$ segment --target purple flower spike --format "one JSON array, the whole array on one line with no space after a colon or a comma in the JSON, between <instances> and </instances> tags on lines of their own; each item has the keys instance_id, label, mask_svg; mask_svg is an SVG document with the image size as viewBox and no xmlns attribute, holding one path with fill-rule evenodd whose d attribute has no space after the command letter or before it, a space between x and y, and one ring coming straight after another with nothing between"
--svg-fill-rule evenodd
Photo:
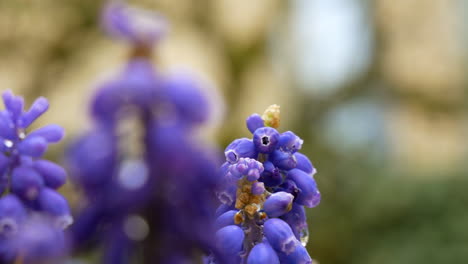
<instances>
[{"instance_id":1,"label":"purple flower spike","mask_svg":"<svg viewBox=\"0 0 468 264\"><path fill-rule=\"evenodd\" d=\"M296 245L300 243L295 237L289 225L281 219L274 218L266 221L264 225L264 232L266 237L273 248L277 251L286 254L291 254L296 249Z\"/></svg>"},{"instance_id":2,"label":"purple flower spike","mask_svg":"<svg viewBox=\"0 0 468 264\"><path fill-rule=\"evenodd\" d=\"M256 148L260 153L269 153L273 152L276 148L279 142L279 136L280 136L276 129L269 127L261 127L263 128L259 128L254 132L253 137L253 141Z\"/></svg>"},{"instance_id":3,"label":"purple flower spike","mask_svg":"<svg viewBox=\"0 0 468 264\"><path fill-rule=\"evenodd\" d=\"M166 21L161 16L156 13L131 7L128 6L122 3L114 3L109 4L104 11L102 24L105 30L112 36L126 41L136 45L150 46L154 44L165 34L167 26Z\"/></svg>"},{"instance_id":4,"label":"purple flower spike","mask_svg":"<svg viewBox=\"0 0 468 264\"><path fill-rule=\"evenodd\" d=\"M273 194L265 201L264 206L264 210L266 214L270 217L278 217L283 215L290 211L292 208L292 204L294 197L292 194L285 192L277 192Z\"/></svg>"},{"instance_id":5,"label":"purple flower spike","mask_svg":"<svg viewBox=\"0 0 468 264\"><path fill-rule=\"evenodd\" d=\"M258 244L254 246L249 255L247 260L247 264L266 264L264 263L273 264L280 264L277 254L273 249L267 242L263 242Z\"/></svg>"},{"instance_id":6,"label":"purple flower spike","mask_svg":"<svg viewBox=\"0 0 468 264\"><path fill-rule=\"evenodd\" d=\"M262 117L258 114L253 114L246 119L246 124L249 131L253 134L257 129L265 126Z\"/></svg>"},{"instance_id":7,"label":"purple flower spike","mask_svg":"<svg viewBox=\"0 0 468 264\"><path fill-rule=\"evenodd\" d=\"M310 208L317 206L320 202L320 193L317 188L315 180L309 175L303 171L298 169L293 169L288 172L287 177L296 183L297 187L301 190L297 197L295 202L299 204L304 205Z\"/></svg>"}]
</instances>

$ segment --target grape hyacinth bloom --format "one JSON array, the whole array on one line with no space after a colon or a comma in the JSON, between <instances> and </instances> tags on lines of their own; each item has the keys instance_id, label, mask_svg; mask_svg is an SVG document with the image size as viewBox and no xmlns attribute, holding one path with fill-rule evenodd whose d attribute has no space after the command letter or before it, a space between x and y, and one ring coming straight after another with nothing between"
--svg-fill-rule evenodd
<instances>
[{"instance_id":1,"label":"grape hyacinth bloom","mask_svg":"<svg viewBox=\"0 0 468 264\"><path fill-rule=\"evenodd\" d=\"M201 90L201 83L192 75L185 72L160 73L151 60L152 46L162 38L166 25L159 15L152 12L131 7L119 2L109 4L103 12L103 24L106 31L112 36L129 44L131 55L123 70L115 77L99 86L90 106L91 114L94 122L92 129L72 144L67 155L73 178L81 188L87 198L72 230L74 246L78 248L94 243L101 243L105 246L102 263L131 263L136 252L143 252L139 263L189 263L195 252L207 252L214 249L215 233L214 213L216 198L211 190L216 189L220 180L217 176L216 156L212 150L197 144L193 137L194 130L208 119L209 110L207 100ZM220 220L215 223L220 227L231 223ZM259 172L252 172L251 177L260 177Z\"/></svg>"},{"instance_id":2,"label":"grape hyacinth bloom","mask_svg":"<svg viewBox=\"0 0 468 264\"><path fill-rule=\"evenodd\" d=\"M67 248L63 230L73 222L68 204L65 198L56 191L66 182L66 173L64 169L55 163L41 158L50 143L56 143L64 137L64 130L60 126L52 124L28 132L28 127L38 118L48 110L49 104L46 98L41 97L35 100L29 110L24 110L24 99L8 90L2 94L5 109L0 112L0 253L0 262L19 261L26 263L48 262L52 263L65 254Z\"/></svg>"},{"instance_id":3,"label":"grape hyacinth bloom","mask_svg":"<svg viewBox=\"0 0 468 264\"><path fill-rule=\"evenodd\" d=\"M216 264L223 263L246 264L269 263L287 264L298 263L313 263L305 247L308 241L308 229L304 207L312 208L319 204L321 196L313 176L316 171L309 159L299 152L304 141L291 131L280 133L276 129L279 125L279 106L271 105L262 116L254 114L247 118L246 122L248 130L253 134L253 140L245 138L234 140L225 150L226 161L221 168L221 176L224 183L217 192L218 198L221 203L216 212L218 233L216 238L221 256L210 255L205 259L205 263Z\"/></svg>"}]
</instances>

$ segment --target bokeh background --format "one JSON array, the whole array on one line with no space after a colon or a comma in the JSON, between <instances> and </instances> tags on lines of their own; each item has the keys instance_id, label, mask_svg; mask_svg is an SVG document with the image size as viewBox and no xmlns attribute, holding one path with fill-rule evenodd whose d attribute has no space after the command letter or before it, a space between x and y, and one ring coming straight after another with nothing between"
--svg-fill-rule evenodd
<instances>
[{"instance_id":1,"label":"bokeh background","mask_svg":"<svg viewBox=\"0 0 468 264\"><path fill-rule=\"evenodd\" d=\"M310 234L309 252L320 264L453 263L466 263L468 256L468 143L468 92L468 2L463 0L199 0L142 0L128 2L157 10L166 16L171 26L168 36L160 44L155 60L161 72L180 66L198 73L204 81L214 110L211 122L200 133L207 141L223 147L236 138L250 135L244 125L245 118L253 112L261 113L269 104L280 104L282 111L281 131L292 130L305 140L303 152L309 156L319 171L315 176L322 193L323 201L319 207L308 210ZM97 84L119 70L128 55L128 47L107 38L99 28L99 13L104 0L1 0L0 8L0 90L11 89L16 93L24 95L29 103L40 94L51 99L51 109L35 126L51 122L66 126L68 141L88 127L87 105ZM79 191L72 183L61 190L76 205L80 204ZM59 160L67 143L62 143L53 147L48 158Z\"/></svg>"}]
</instances>

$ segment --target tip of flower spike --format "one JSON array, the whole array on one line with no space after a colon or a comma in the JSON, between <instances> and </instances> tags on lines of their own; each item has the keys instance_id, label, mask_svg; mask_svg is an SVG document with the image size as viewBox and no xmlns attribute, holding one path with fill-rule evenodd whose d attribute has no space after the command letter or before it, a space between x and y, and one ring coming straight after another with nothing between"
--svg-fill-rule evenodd
<instances>
[{"instance_id":1,"label":"tip of flower spike","mask_svg":"<svg viewBox=\"0 0 468 264\"><path fill-rule=\"evenodd\" d=\"M271 105L265 110L265 111L262 116L263 121L264 119L265 126L268 126L274 128L278 128L280 124L280 106L275 104Z\"/></svg>"},{"instance_id":2,"label":"tip of flower spike","mask_svg":"<svg viewBox=\"0 0 468 264\"><path fill-rule=\"evenodd\" d=\"M160 39L162 38L167 30L167 22L157 13L142 9L140 9L126 5L120 2L110 2L104 10L102 17L102 25L109 35L126 41L139 46L150 46L156 43Z\"/></svg>"}]
</instances>

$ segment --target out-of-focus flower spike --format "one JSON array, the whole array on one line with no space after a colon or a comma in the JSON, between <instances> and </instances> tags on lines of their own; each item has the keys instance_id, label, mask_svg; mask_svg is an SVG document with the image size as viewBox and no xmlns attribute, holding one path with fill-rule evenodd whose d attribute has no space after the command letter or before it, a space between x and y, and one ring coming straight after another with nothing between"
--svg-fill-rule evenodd
<instances>
[{"instance_id":1,"label":"out-of-focus flower spike","mask_svg":"<svg viewBox=\"0 0 468 264\"><path fill-rule=\"evenodd\" d=\"M157 13L131 7L119 2L112 2L105 8L102 19L102 25L109 35L136 45L150 46L154 44L163 37L168 28L166 21Z\"/></svg>"},{"instance_id":2,"label":"out-of-focus flower spike","mask_svg":"<svg viewBox=\"0 0 468 264\"><path fill-rule=\"evenodd\" d=\"M29 133L28 137L39 136L47 140L48 142L53 143L60 141L64 136L65 134L64 130L61 126L54 124L50 124L35 130L30 133Z\"/></svg>"},{"instance_id":3,"label":"out-of-focus flower spike","mask_svg":"<svg viewBox=\"0 0 468 264\"><path fill-rule=\"evenodd\" d=\"M254 246L250 252L249 255L247 259L247 264L266 264L264 263L273 264L280 264L279 259L277 254L273 249L270 244L266 242L262 242Z\"/></svg>"},{"instance_id":4,"label":"out-of-focus flower spike","mask_svg":"<svg viewBox=\"0 0 468 264\"><path fill-rule=\"evenodd\" d=\"M11 177L11 191L15 194L26 200L30 200L31 201L36 199L40 192L44 184L43 178L33 169L29 167L23 167L18 167L13 170Z\"/></svg>"},{"instance_id":5,"label":"out-of-focus flower spike","mask_svg":"<svg viewBox=\"0 0 468 264\"><path fill-rule=\"evenodd\" d=\"M64 169L60 166L50 161L46 160L36 160L38 161L34 161L33 165L34 169L38 171L42 176L44 180L46 186L56 189L62 186L66 181L66 177L67 175L65 169Z\"/></svg>"},{"instance_id":6,"label":"out-of-focus flower spike","mask_svg":"<svg viewBox=\"0 0 468 264\"><path fill-rule=\"evenodd\" d=\"M230 225L220 229L216 233L216 239L219 251L226 257L225 261L227 261L226 264L235 264L240 263L240 254L242 250L243 242L245 235L243 230L239 227L235 225Z\"/></svg>"},{"instance_id":7,"label":"out-of-focus flower spike","mask_svg":"<svg viewBox=\"0 0 468 264\"><path fill-rule=\"evenodd\" d=\"M176 113L176 117L179 121L181 120L190 124L200 124L207 120L209 116L209 112L207 99L200 89L200 81L191 74L187 72L178 71L168 76L165 82L165 87L168 98L174 105Z\"/></svg>"},{"instance_id":8,"label":"out-of-focus flower spike","mask_svg":"<svg viewBox=\"0 0 468 264\"><path fill-rule=\"evenodd\" d=\"M71 217L70 210L69 206L66 200L62 195L55 191L49 188L42 188L39 194L37 199L39 206L41 210L48 213L54 217L54 220L58 228L64 229L70 225L73 221L73 218Z\"/></svg>"},{"instance_id":9,"label":"out-of-focus flower spike","mask_svg":"<svg viewBox=\"0 0 468 264\"><path fill-rule=\"evenodd\" d=\"M27 127L31 124L39 117L47 111L49 107L49 103L47 99L43 97L38 97L33 103L27 112L22 115L18 123L18 126L22 128L26 128Z\"/></svg>"},{"instance_id":10,"label":"out-of-focus flower spike","mask_svg":"<svg viewBox=\"0 0 468 264\"><path fill-rule=\"evenodd\" d=\"M40 136L27 136L25 139L18 144L18 149L20 153L20 154L35 157L40 157L44 154L47 149L48 145L46 139Z\"/></svg>"},{"instance_id":11,"label":"out-of-focus flower spike","mask_svg":"<svg viewBox=\"0 0 468 264\"><path fill-rule=\"evenodd\" d=\"M296 198L295 202L299 204L304 205L310 208L317 206L320 202L321 197L320 193L317 188L315 180L309 175L303 171L298 169L293 169L288 172L287 177L295 182L297 186L301 191Z\"/></svg>"},{"instance_id":12,"label":"out-of-focus flower spike","mask_svg":"<svg viewBox=\"0 0 468 264\"><path fill-rule=\"evenodd\" d=\"M312 164L308 157L301 153L298 152L294 154L295 158L296 158L297 164L296 168L301 170L309 174L310 174L314 175L316 172L316 170Z\"/></svg>"},{"instance_id":13,"label":"out-of-focus flower spike","mask_svg":"<svg viewBox=\"0 0 468 264\"><path fill-rule=\"evenodd\" d=\"M257 129L266 126L264 125L264 121L262 118L259 114L253 114L246 119L246 124L249 131L253 134Z\"/></svg>"},{"instance_id":14,"label":"out-of-focus flower spike","mask_svg":"<svg viewBox=\"0 0 468 264\"><path fill-rule=\"evenodd\" d=\"M265 202L264 204L264 208L265 214L266 212L269 217L278 217L283 215L290 211L292 209L292 205L294 197L292 194L285 192L275 192L277 193L273 193Z\"/></svg>"}]
</instances>

